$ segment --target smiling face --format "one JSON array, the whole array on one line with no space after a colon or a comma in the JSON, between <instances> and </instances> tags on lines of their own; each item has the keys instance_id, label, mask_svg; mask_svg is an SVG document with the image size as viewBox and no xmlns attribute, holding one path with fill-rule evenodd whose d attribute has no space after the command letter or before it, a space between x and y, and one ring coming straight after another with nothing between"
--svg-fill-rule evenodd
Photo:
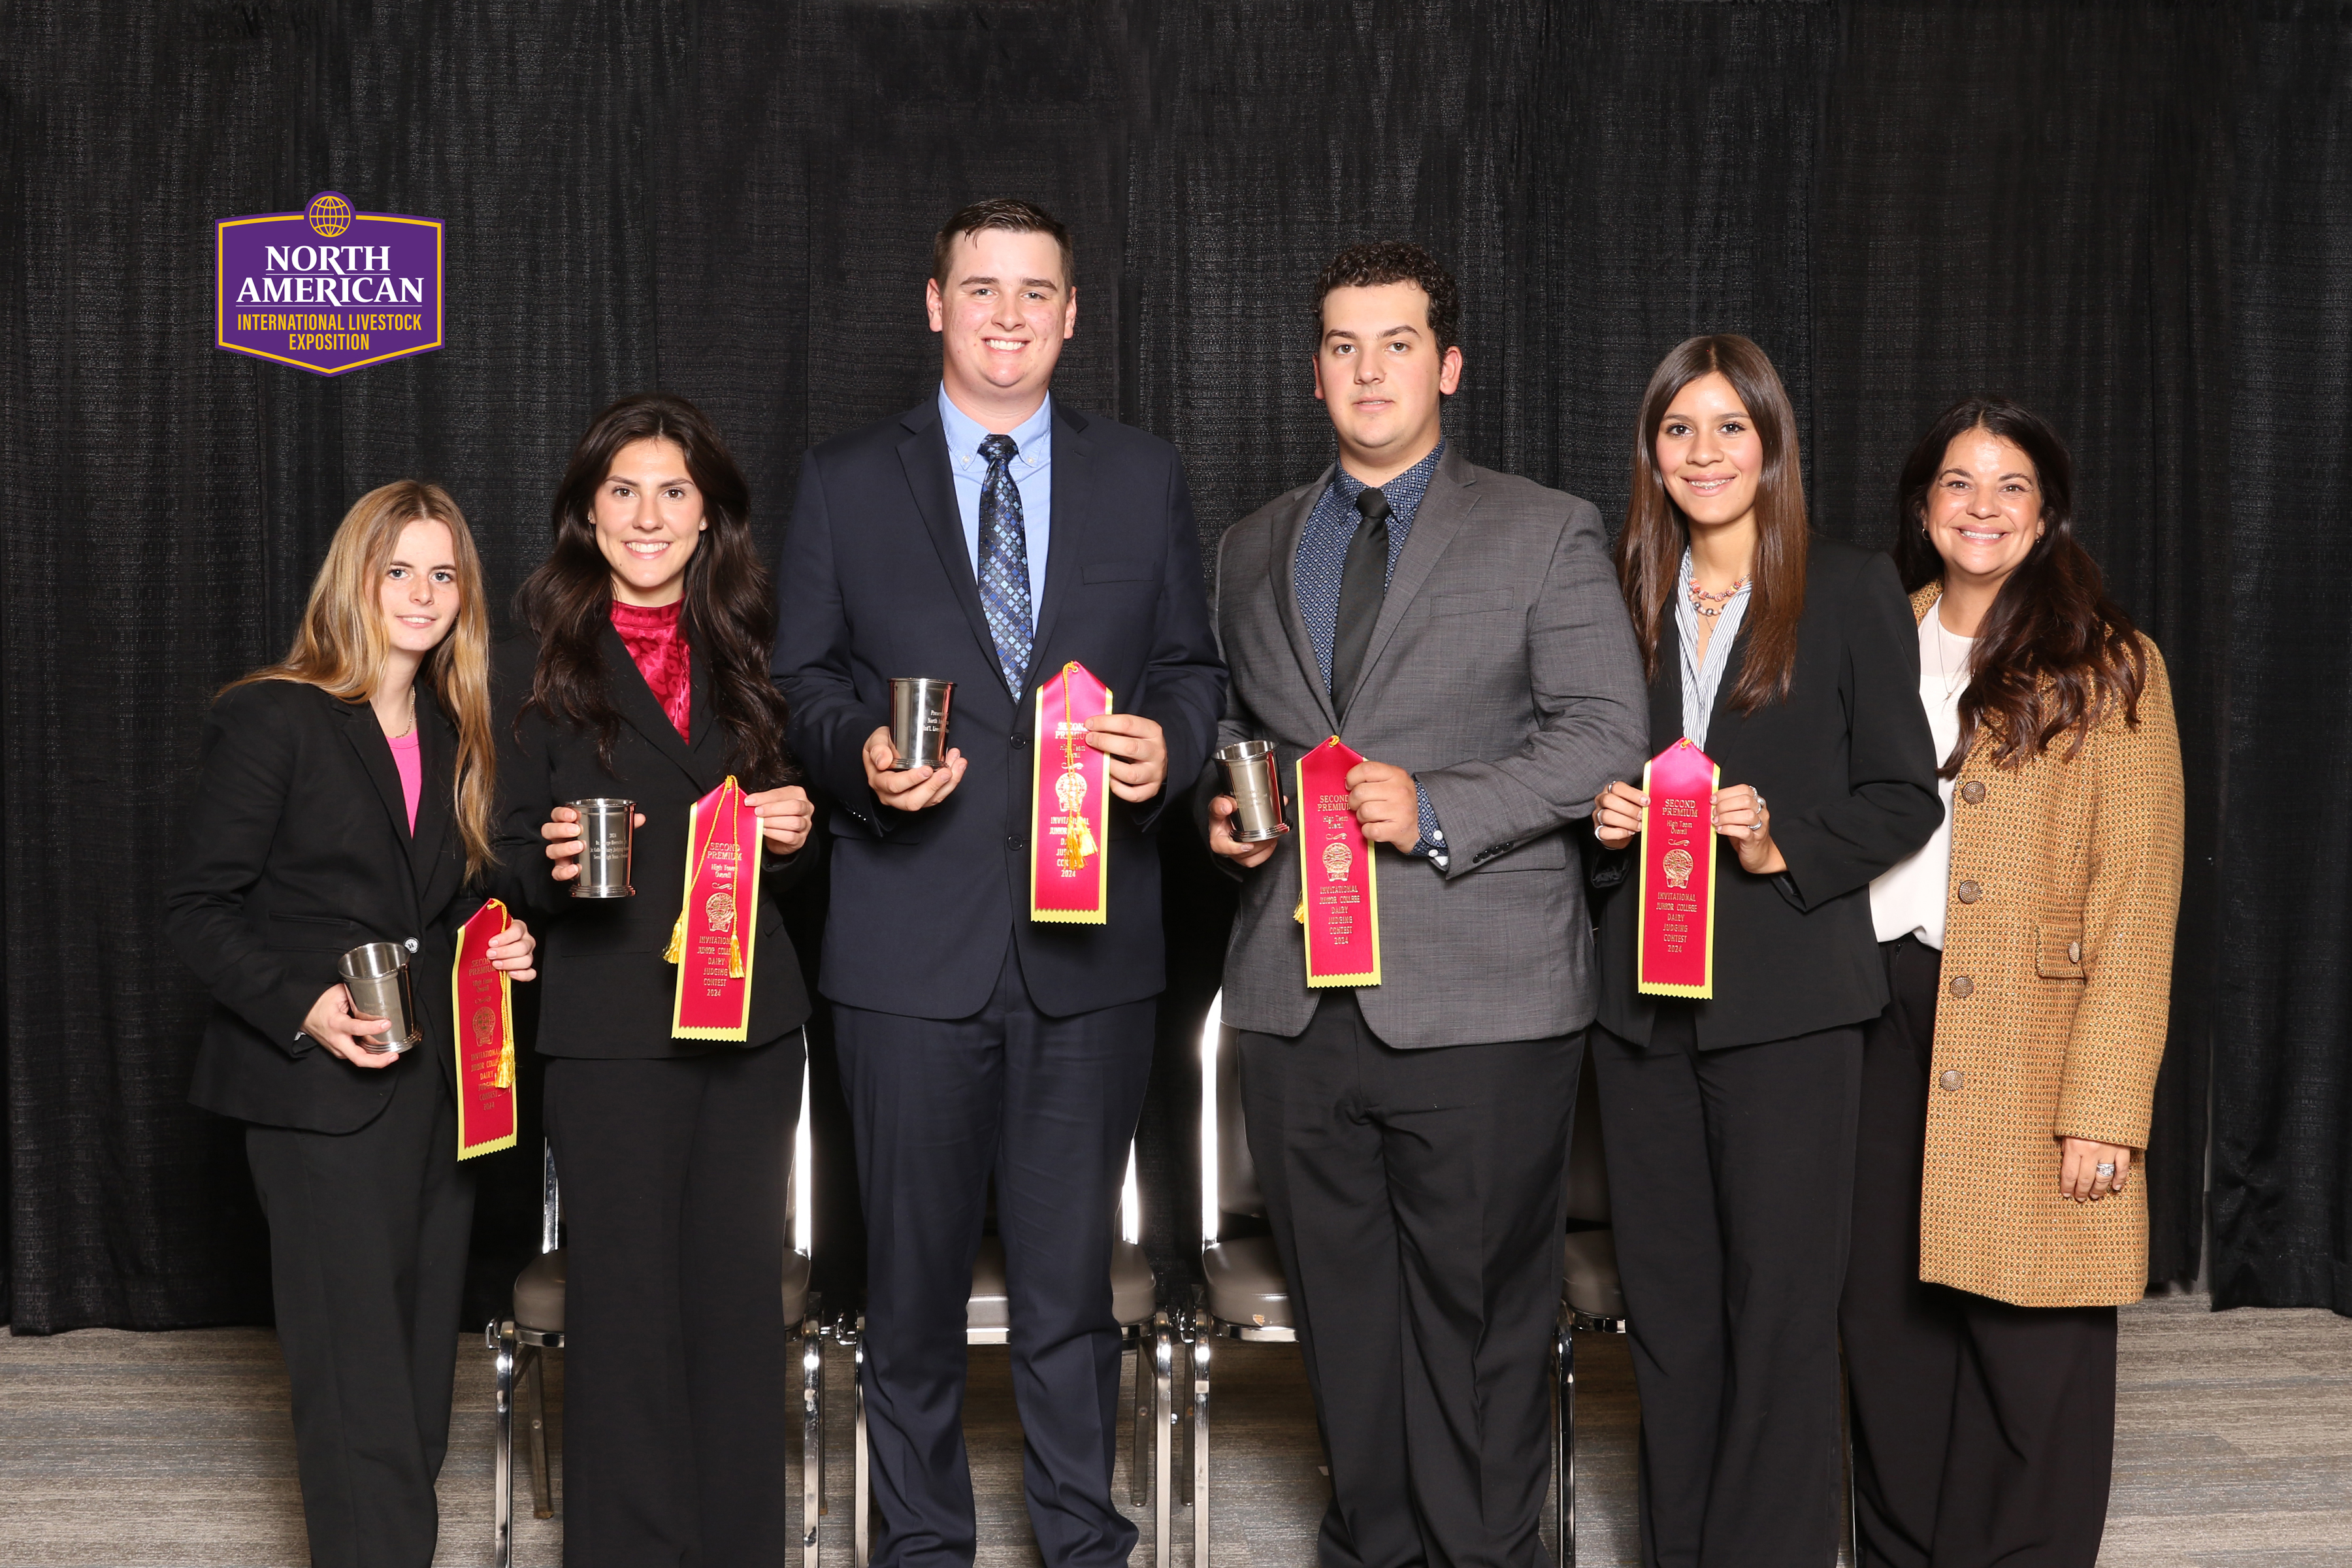
<instances>
[{"instance_id":1,"label":"smiling face","mask_svg":"<svg viewBox=\"0 0 2352 1568\"><path fill-rule=\"evenodd\" d=\"M404 526L380 584L380 603L391 645L398 651L421 657L431 652L455 626L463 604L454 541L449 528L441 521L419 517Z\"/></svg>"},{"instance_id":2,"label":"smiling face","mask_svg":"<svg viewBox=\"0 0 2352 1568\"><path fill-rule=\"evenodd\" d=\"M1696 378L1674 395L1654 435L1654 458L1669 496L1695 529L1752 522L1766 452L1756 422L1728 379L1718 371Z\"/></svg>"},{"instance_id":3,"label":"smiling face","mask_svg":"<svg viewBox=\"0 0 2352 1568\"><path fill-rule=\"evenodd\" d=\"M1332 289L1321 305L1322 331L1315 361L1315 395L1325 402L1350 472L1368 483L1384 483L1433 449L1441 434L1441 398L1458 387L1463 359L1458 346L1439 350L1428 319L1429 297L1417 282Z\"/></svg>"},{"instance_id":4,"label":"smiling face","mask_svg":"<svg viewBox=\"0 0 2352 1568\"><path fill-rule=\"evenodd\" d=\"M618 449L591 506L596 544L611 568L614 597L624 603L646 606L667 605L683 596L685 573L707 522L702 495L689 474L684 449L675 441L657 437L634 441Z\"/></svg>"},{"instance_id":5,"label":"smiling face","mask_svg":"<svg viewBox=\"0 0 2352 1568\"><path fill-rule=\"evenodd\" d=\"M929 327L942 335L942 379L951 400L983 424L1010 414L1013 424L1035 410L1049 387L1062 343L1075 332L1076 302L1058 242L1047 233L985 229L956 237L944 285L935 278L926 286Z\"/></svg>"},{"instance_id":6,"label":"smiling face","mask_svg":"<svg viewBox=\"0 0 2352 1568\"><path fill-rule=\"evenodd\" d=\"M2035 465L2020 447L1979 427L1962 433L1947 447L1942 466L1926 493L1924 523L1930 542L1943 560L1948 579L1983 589L1996 589L2024 559L2044 531L2042 491Z\"/></svg>"}]
</instances>

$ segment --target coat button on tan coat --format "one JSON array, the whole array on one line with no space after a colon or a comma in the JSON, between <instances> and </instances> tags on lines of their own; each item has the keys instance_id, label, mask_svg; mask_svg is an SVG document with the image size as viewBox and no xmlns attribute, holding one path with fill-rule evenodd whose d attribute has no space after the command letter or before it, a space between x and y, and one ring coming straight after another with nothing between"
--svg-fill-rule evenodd
<instances>
[{"instance_id":1,"label":"coat button on tan coat","mask_svg":"<svg viewBox=\"0 0 2352 1568\"><path fill-rule=\"evenodd\" d=\"M1950 827L1954 873L1999 895L1948 902L1942 972L1950 978L1938 1003L1933 1052L1937 1093L1929 1097L1921 1215L1921 1279L2023 1306L2109 1306L2138 1300L2146 1289L2147 1184L2137 1169L2122 1194L2079 1205L2058 1195L2059 1137L2071 1135L2145 1150L2156 1075L2165 1043L2182 856L2182 774L2168 675L2155 645L2141 638L2148 672L2135 726L2110 712L2075 752L2064 737L2018 767L1996 769L1985 741L1964 762ZM1915 618L1936 604L1940 584L1913 595Z\"/></svg>"}]
</instances>

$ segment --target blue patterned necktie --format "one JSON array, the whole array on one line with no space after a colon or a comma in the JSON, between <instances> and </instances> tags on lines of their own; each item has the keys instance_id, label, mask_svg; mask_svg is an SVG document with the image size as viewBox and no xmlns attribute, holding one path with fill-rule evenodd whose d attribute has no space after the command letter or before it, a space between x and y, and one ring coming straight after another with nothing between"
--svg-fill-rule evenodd
<instances>
[{"instance_id":1,"label":"blue patterned necktie","mask_svg":"<svg viewBox=\"0 0 2352 1568\"><path fill-rule=\"evenodd\" d=\"M989 464L980 500L978 540L980 595L1007 685L1018 695L1031 656L1033 629L1022 496L1008 469L1018 446L1009 435L992 434L978 447Z\"/></svg>"}]
</instances>

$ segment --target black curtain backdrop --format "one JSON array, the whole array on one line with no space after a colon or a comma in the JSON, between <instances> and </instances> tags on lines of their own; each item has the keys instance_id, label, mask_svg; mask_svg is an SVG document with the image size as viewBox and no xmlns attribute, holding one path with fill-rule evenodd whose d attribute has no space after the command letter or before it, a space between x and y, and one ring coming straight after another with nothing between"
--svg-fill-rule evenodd
<instances>
[{"instance_id":1,"label":"black curtain backdrop","mask_svg":"<svg viewBox=\"0 0 2352 1568\"><path fill-rule=\"evenodd\" d=\"M624 391L668 386L712 412L751 476L764 543L778 542L806 446L915 402L937 374L919 305L932 230L966 200L1011 192L1044 201L1075 230L1081 317L1056 391L1175 440L1185 452L1204 538L1323 464L1331 444L1307 378L1313 272L1356 238L1419 237L1453 261L1465 286L1467 373L1449 427L1472 456L1622 510L1634 400L1656 359L1694 331L1744 331L1774 354L1801 412L1815 526L1873 545L1891 539L1895 467L1929 415L1965 391L2007 390L2053 417L2076 448L2079 529L2175 671L2187 761L2189 875L2149 1170L2157 1282L2210 1273L2217 1304L2352 1306L2352 1077L2343 895L2352 859L2341 780L2352 761L2344 433L2352 427L2352 6L2319 5L1689 3L1685 0L1141 0L457 3L85 5L16 0L0 17L7 544L0 555L0 998L5 1004L0 1298L16 1332L267 1321L266 1241L235 1130L184 1104L203 994L160 942L156 888L172 854L206 694L282 648L336 521L365 489L412 474L448 484L477 528L499 606L543 550L551 487L586 416ZM447 219L447 348L331 380L211 349L211 224L298 206L326 187L373 209ZM1182 832L1167 839L1171 974L1139 1156L1153 1257L1180 1288L1197 1247L1197 1042L1230 916L1225 886ZM815 1253L833 1307L854 1304L863 1257L825 1019L813 1028L821 1159ZM536 1158L521 1152L485 1161L473 1312L485 1318L536 1235ZM821 887L794 913L808 957L821 925Z\"/></svg>"}]
</instances>

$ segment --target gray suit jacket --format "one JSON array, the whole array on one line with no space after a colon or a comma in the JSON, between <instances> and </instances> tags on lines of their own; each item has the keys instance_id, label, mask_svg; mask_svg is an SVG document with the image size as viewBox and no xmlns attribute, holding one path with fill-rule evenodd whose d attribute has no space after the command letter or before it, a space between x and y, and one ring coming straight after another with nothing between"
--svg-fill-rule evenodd
<instances>
[{"instance_id":1,"label":"gray suit jacket","mask_svg":"<svg viewBox=\"0 0 2352 1568\"><path fill-rule=\"evenodd\" d=\"M1231 689L1217 742L1265 738L1276 742L1286 796L1295 792L1297 759L1335 732L1365 757L1407 768L1426 790L1449 846L1451 868L1377 846L1383 984L1358 990L1365 1018L1382 1041L1403 1048L1542 1038L1588 1025L1596 1006L1580 856L1570 832L1610 779L1638 775L1648 734L1646 683L1593 505L1518 478L1475 468L1449 447L1416 514L1342 722L1325 687L1297 603L1293 570L1301 531L1331 472L1268 503L1227 531L1220 550L1217 607ZM1307 1027L1319 997L1306 986L1295 832L1263 866L1247 872L1227 958L1222 1016L1235 1028L1293 1037ZM1213 762L1196 793L1202 807L1223 785Z\"/></svg>"}]
</instances>

